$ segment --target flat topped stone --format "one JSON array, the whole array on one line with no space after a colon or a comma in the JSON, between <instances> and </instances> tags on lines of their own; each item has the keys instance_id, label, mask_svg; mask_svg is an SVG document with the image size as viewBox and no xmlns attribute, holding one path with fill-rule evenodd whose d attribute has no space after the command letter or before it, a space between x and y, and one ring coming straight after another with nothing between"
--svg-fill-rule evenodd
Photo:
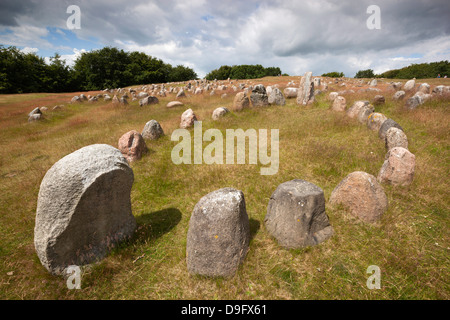
<instances>
[{"instance_id":1,"label":"flat topped stone","mask_svg":"<svg viewBox=\"0 0 450 320\"><path fill-rule=\"evenodd\" d=\"M278 242L282 246L286 248L299 248L316 245L326 240L331 237L333 233L333 229L329 223L328 217L325 212L325 200L323 190L317 186L309 182L299 179L295 179L279 185L270 198L265 219L264 220L267 230Z\"/></svg>"}]
</instances>

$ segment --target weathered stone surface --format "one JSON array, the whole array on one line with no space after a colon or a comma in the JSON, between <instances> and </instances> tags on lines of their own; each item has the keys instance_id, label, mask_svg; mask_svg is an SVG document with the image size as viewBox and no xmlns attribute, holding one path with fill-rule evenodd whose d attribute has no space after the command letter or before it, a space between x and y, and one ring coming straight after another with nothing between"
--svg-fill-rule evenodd
<instances>
[{"instance_id":1,"label":"weathered stone surface","mask_svg":"<svg viewBox=\"0 0 450 320\"><path fill-rule=\"evenodd\" d=\"M119 104L120 102L117 96L118 95L114 95L112 99L112 103L115 104Z\"/></svg>"},{"instance_id":2,"label":"weathered stone surface","mask_svg":"<svg viewBox=\"0 0 450 320\"><path fill-rule=\"evenodd\" d=\"M406 109L410 110L414 110L415 109L419 106L424 103L424 102L423 98L419 95L414 95L407 100L405 104Z\"/></svg>"},{"instance_id":3,"label":"weathered stone surface","mask_svg":"<svg viewBox=\"0 0 450 320\"><path fill-rule=\"evenodd\" d=\"M282 106L286 104L286 102L285 98L282 93L278 88L273 88L268 96L268 100L269 104L273 105L273 104Z\"/></svg>"},{"instance_id":4,"label":"weathered stone surface","mask_svg":"<svg viewBox=\"0 0 450 320\"><path fill-rule=\"evenodd\" d=\"M333 229L325 212L325 200L323 190L317 186L304 180L296 179L280 184L270 198L264 222L269 233L276 238L280 245L287 248L299 248L316 245L326 240L331 237L333 233Z\"/></svg>"},{"instance_id":5,"label":"weathered stone surface","mask_svg":"<svg viewBox=\"0 0 450 320\"><path fill-rule=\"evenodd\" d=\"M180 89L177 94L176 97L177 98L181 98L186 97L186 95L183 89Z\"/></svg>"},{"instance_id":6,"label":"weathered stone surface","mask_svg":"<svg viewBox=\"0 0 450 320\"><path fill-rule=\"evenodd\" d=\"M261 84L257 84L253 89L250 95L250 99L253 107L269 106L268 98L265 87Z\"/></svg>"},{"instance_id":7,"label":"weathered stone surface","mask_svg":"<svg viewBox=\"0 0 450 320\"><path fill-rule=\"evenodd\" d=\"M411 152L404 148L400 147L394 147L388 151L385 161L381 168L377 178L379 182L384 183L388 183L397 186L406 186L411 184L413 180L415 168L415 156Z\"/></svg>"},{"instance_id":8,"label":"weathered stone surface","mask_svg":"<svg viewBox=\"0 0 450 320\"><path fill-rule=\"evenodd\" d=\"M330 92L328 96L328 100L330 101L334 101L339 95L339 93L337 92Z\"/></svg>"},{"instance_id":9,"label":"weathered stone surface","mask_svg":"<svg viewBox=\"0 0 450 320\"><path fill-rule=\"evenodd\" d=\"M224 188L212 192L201 198L194 208L189 224L187 239L186 258L188 271L192 274L197 274L207 276L215 276L230 277L235 274L239 266L244 260L248 250L250 238L250 232L248 216L246 210L244 195L241 191L230 188Z\"/></svg>"},{"instance_id":10,"label":"weathered stone surface","mask_svg":"<svg viewBox=\"0 0 450 320\"><path fill-rule=\"evenodd\" d=\"M387 131L385 137L385 144L386 148L388 151L393 148L398 147L402 147L406 149L408 149L408 140L406 134L402 131L404 130L394 127L390 127Z\"/></svg>"},{"instance_id":11,"label":"weathered stone surface","mask_svg":"<svg viewBox=\"0 0 450 320\"><path fill-rule=\"evenodd\" d=\"M374 79L370 81L369 85L372 86L377 86L378 82L377 83L377 79Z\"/></svg>"},{"instance_id":12,"label":"weathered stone surface","mask_svg":"<svg viewBox=\"0 0 450 320\"><path fill-rule=\"evenodd\" d=\"M183 103L179 101L173 101L169 102L166 106L167 108L171 108L179 106L183 106Z\"/></svg>"},{"instance_id":13,"label":"weathered stone surface","mask_svg":"<svg viewBox=\"0 0 450 320\"><path fill-rule=\"evenodd\" d=\"M160 124L155 120L149 120L144 127L142 134L141 134L144 139L156 140L163 136L164 132Z\"/></svg>"},{"instance_id":14,"label":"weathered stone surface","mask_svg":"<svg viewBox=\"0 0 450 320\"><path fill-rule=\"evenodd\" d=\"M391 127L395 127L401 130L403 130L403 129L398 123L391 119L388 119L384 121L380 128L378 133L380 139L385 140L385 137L387 132Z\"/></svg>"},{"instance_id":15,"label":"weathered stone surface","mask_svg":"<svg viewBox=\"0 0 450 320\"><path fill-rule=\"evenodd\" d=\"M364 105L360 110L358 114L358 121L363 124L367 124L369 116L374 113L374 108L372 105L368 104L369 105Z\"/></svg>"},{"instance_id":16,"label":"weathered stone surface","mask_svg":"<svg viewBox=\"0 0 450 320\"><path fill-rule=\"evenodd\" d=\"M138 93L137 98L142 99L148 97L149 95L148 93L143 91L144 92L139 92L139 95Z\"/></svg>"},{"instance_id":17,"label":"weathered stone surface","mask_svg":"<svg viewBox=\"0 0 450 320\"><path fill-rule=\"evenodd\" d=\"M414 89L415 85L415 79L410 79L412 80L407 81L403 87L403 89L405 92L412 91L410 90Z\"/></svg>"},{"instance_id":18,"label":"weathered stone surface","mask_svg":"<svg viewBox=\"0 0 450 320\"><path fill-rule=\"evenodd\" d=\"M75 96L71 99L71 103L74 103L81 102L81 100L79 96Z\"/></svg>"},{"instance_id":19,"label":"weathered stone surface","mask_svg":"<svg viewBox=\"0 0 450 320\"><path fill-rule=\"evenodd\" d=\"M129 163L141 159L142 155L146 153L148 149L145 143L145 141L141 134L135 130L131 130L123 135L119 140L118 144L118 148Z\"/></svg>"},{"instance_id":20,"label":"weathered stone surface","mask_svg":"<svg viewBox=\"0 0 450 320\"><path fill-rule=\"evenodd\" d=\"M372 113L367 119L367 124L368 128L374 131L379 131L380 128L384 121L388 119L387 118L384 114L378 113Z\"/></svg>"},{"instance_id":21,"label":"weathered stone surface","mask_svg":"<svg viewBox=\"0 0 450 320\"><path fill-rule=\"evenodd\" d=\"M385 104L385 97L381 95L376 95L373 100L373 104L376 105L380 105Z\"/></svg>"},{"instance_id":22,"label":"weathered stone surface","mask_svg":"<svg viewBox=\"0 0 450 320\"><path fill-rule=\"evenodd\" d=\"M348 110L347 108L346 114L351 118L356 118L360 112L363 107L369 105L369 102L367 101L356 101Z\"/></svg>"},{"instance_id":23,"label":"weathered stone surface","mask_svg":"<svg viewBox=\"0 0 450 320\"><path fill-rule=\"evenodd\" d=\"M37 254L44 267L53 274L64 274L66 268L70 265L76 265L80 266L95 262L102 258L119 242L131 236L135 230L136 222L131 211L130 193L134 178L132 170L120 151L108 145L91 145L78 150L68 155L57 162L48 170L41 183L38 198L34 236L34 242Z\"/></svg>"},{"instance_id":24,"label":"weathered stone surface","mask_svg":"<svg viewBox=\"0 0 450 320\"><path fill-rule=\"evenodd\" d=\"M218 107L220 108L216 108L213 112L212 117L213 120L217 120L225 116L230 111L227 108L223 107Z\"/></svg>"},{"instance_id":25,"label":"weathered stone surface","mask_svg":"<svg viewBox=\"0 0 450 320\"><path fill-rule=\"evenodd\" d=\"M120 101L120 103L124 105L128 105L128 102L126 96L122 96L119 101Z\"/></svg>"},{"instance_id":26,"label":"weathered stone surface","mask_svg":"<svg viewBox=\"0 0 450 320\"><path fill-rule=\"evenodd\" d=\"M196 115L194 113L192 109L187 109L182 115L181 117L180 128L184 128L182 129L188 128L194 125L194 122L197 121Z\"/></svg>"},{"instance_id":27,"label":"weathered stone surface","mask_svg":"<svg viewBox=\"0 0 450 320\"><path fill-rule=\"evenodd\" d=\"M350 174L339 183L332 193L329 201L331 205L341 204L349 213L365 222L372 223L380 219L381 215L388 209L388 199L381 185L379 184L374 176L364 172L357 171Z\"/></svg>"},{"instance_id":28,"label":"weathered stone surface","mask_svg":"<svg viewBox=\"0 0 450 320\"><path fill-rule=\"evenodd\" d=\"M292 98L296 98L298 95L298 88L288 87L283 90L283 91L285 98L289 99Z\"/></svg>"},{"instance_id":29,"label":"weathered stone surface","mask_svg":"<svg viewBox=\"0 0 450 320\"><path fill-rule=\"evenodd\" d=\"M392 98L394 99L392 100L402 100L405 96L406 95L405 91L401 90L399 91L398 91L394 94Z\"/></svg>"},{"instance_id":30,"label":"weathered stone surface","mask_svg":"<svg viewBox=\"0 0 450 320\"><path fill-rule=\"evenodd\" d=\"M143 106L155 104L157 104L159 103L159 99L157 97L153 96L147 96L139 101L139 105L142 107Z\"/></svg>"},{"instance_id":31,"label":"weathered stone surface","mask_svg":"<svg viewBox=\"0 0 450 320\"><path fill-rule=\"evenodd\" d=\"M250 103L250 101L248 97L245 92L240 92L236 94L236 95L233 102L233 110L236 111L241 111L245 108L249 107Z\"/></svg>"},{"instance_id":32,"label":"weathered stone surface","mask_svg":"<svg viewBox=\"0 0 450 320\"><path fill-rule=\"evenodd\" d=\"M314 83L312 79L312 72L306 72L304 76L302 77L300 82L298 94L296 102L300 105L305 105L310 104L314 102Z\"/></svg>"},{"instance_id":33,"label":"weathered stone surface","mask_svg":"<svg viewBox=\"0 0 450 320\"><path fill-rule=\"evenodd\" d=\"M86 94L80 94L79 98L80 98L81 101L87 101L88 99L89 98L84 95Z\"/></svg>"},{"instance_id":34,"label":"weathered stone surface","mask_svg":"<svg viewBox=\"0 0 450 320\"><path fill-rule=\"evenodd\" d=\"M426 83L421 83L423 84L420 84L417 90L417 92L421 92L425 94L429 94L431 93L431 89L430 85Z\"/></svg>"},{"instance_id":35,"label":"weathered stone surface","mask_svg":"<svg viewBox=\"0 0 450 320\"><path fill-rule=\"evenodd\" d=\"M341 96L337 96L334 100L331 108L333 111L344 112L346 108L346 100L345 98Z\"/></svg>"}]
</instances>

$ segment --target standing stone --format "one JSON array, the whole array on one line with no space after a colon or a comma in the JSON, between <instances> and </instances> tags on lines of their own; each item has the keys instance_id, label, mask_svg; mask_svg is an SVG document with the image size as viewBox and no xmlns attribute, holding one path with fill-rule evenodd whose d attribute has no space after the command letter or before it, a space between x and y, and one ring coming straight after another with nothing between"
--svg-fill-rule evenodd
<instances>
[{"instance_id":1,"label":"standing stone","mask_svg":"<svg viewBox=\"0 0 450 320\"><path fill-rule=\"evenodd\" d=\"M379 130L379 138L383 140L385 140L386 134L388 130L392 127L395 127L401 130L403 130L403 129L398 123L391 119L388 119L384 121Z\"/></svg>"},{"instance_id":2,"label":"standing stone","mask_svg":"<svg viewBox=\"0 0 450 320\"><path fill-rule=\"evenodd\" d=\"M369 105L369 102L367 101L356 101L348 110L347 108L346 114L351 118L356 118L360 112L363 107Z\"/></svg>"},{"instance_id":3,"label":"standing stone","mask_svg":"<svg viewBox=\"0 0 450 320\"><path fill-rule=\"evenodd\" d=\"M325 200L323 190L317 186L304 180L296 179L280 184L270 198L264 222L268 231L278 242L282 246L288 248L299 248L316 245L326 240L331 237L333 233L333 229L325 212Z\"/></svg>"},{"instance_id":4,"label":"standing stone","mask_svg":"<svg viewBox=\"0 0 450 320\"><path fill-rule=\"evenodd\" d=\"M299 89L298 88L288 87L284 89L283 92L285 96L285 98L289 99L291 98L295 98L299 95L298 94Z\"/></svg>"},{"instance_id":5,"label":"standing stone","mask_svg":"<svg viewBox=\"0 0 450 320\"><path fill-rule=\"evenodd\" d=\"M367 104L362 107L361 108L358 114L358 121L363 124L367 124L369 116L374 113L374 108L372 105L368 104Z\"/></svg>"},{"instance_id":6,"label":"standing stone","mask_svg":"<svg viewBox=\"0 0 450 320\"><path fill-rule=\"evenodd\" d=\"M251 93L250 98L253 107L269 106L268 98L265 87L261 84L259 84L254 87Z\"/></svg>"},{"instance_id":7,"label":"standing stone","mask_svg":"<svg viewBox=\"0 0 450 320\"><path fill-rule=\"evenodd\" d=\"M147 96L139 101L139 105L142 107L143 106L155 104L157 104L159 103L159 99L157 97L153 96Z\"/></svg>"},{"instance_id":8,"label":"standing stone","mask_svg":"<svg viewBox=\"0 0 450 320\"><path fill-rule=\"evenodd\" d=\"M141 134L144 139L156 140L160 138L160 137L164 135L164 132L160 124L155 120L149 120L144 127L142 134Z\"/></svg>"},{"instance_id":9,"label":"standing stone","mask_svg":"<svg viewBox=\"0 0 450 320\"><path fill-rule=\"evenodd\" d=\"M337 96L334 100L332 105L332 109L333 111L344 112L346 108L346 100L345 98L341 96Z\"/></svg>"},{"instance_id":10,"label":"standing stone","mask_svg":"<svg viewBox=\"0 0 450 320\"><path fill-rule=\"evenodd\" d=\"M314 102L314 83L312 80L312 72L306 72L304 76L301 78L297 99L297 104L301 105L305 105L310 104Z\"/></svg>"},{"instance_id":11,"label":"standing stone","mask_svg":"<svg viewBox=\"0 0 450 320\"><path fill-rule=\"evenodd\" d=\"M373 104L376 105L380 105L385 104L385 97L381 95L376 95L373 100Z\"/></svg>"},{"instance_id":12,"label":"standing stone","mask_svg":"<svg viewBox=\"0 0 450 320\"><path fill-rule=\"evenodd\" d=\"M147 97L150 95L146 92L140 92L137 96L137 98L142 99Z\"/></svg>"},{"instance_id":13,"label":"standing stone","mask_svg":"<svg viewBox=\"0 0 450 320\"><path fill-rule=\"evenodd\" d=\"M75 96L71 99L71 103L75 103L80 102L82 101L79 96Z\"/></svg>"},{"instance_id":14,"label":"standing stone","mask_svg":"<svg viewBox=\"0 0 450 320\"><path fill-rule=\"evenodd\" d=\"M381 126L387 119L388 118L384 115L380 113L373 113L368 117L367 122L367 124L368 128L374 131L376 131L378 132Z\"/></svg>"},{"instance_id":15,"label":"standing stone","mask_svg":"<svg viewBox=\"0 0 450 320\"><path fill-rule=\"evenodd\" d=\"M407 110L413 110L417 108L419 106L424 103L424 102L423 98L419 95L415 95L411 97L406 101L405 106Z\"/></svg>"},{"instance_id":16,"label":"standing stone","mask_svg":"<svg viewBox=\"0 0 450 320\"><path fill-rule=\"evenodd\" d=\"M183 89L180 89L177 94L176 97L177 98L181 98L186 97L186 95Z\"/></svg>"},{"instance_id":17,"label":"standing stone","mask_svg":"<svg viewBox=\"0 0 450 320\"><path fill-rule=\"evenodd\" d=\"M145 143L144 139L140 133L134 130L131 130L123 135L119 140L118 144L118 148L127 160L130 163L141 159L142 155L148 151L147 147Z\"/></svg>"},{"instance_id":18,"label":"standing stone","mask_svg":"<svg viewBox=\"0 0 450 320\"><path fill-rule=\"evenodd\" d=\"M127 96L125 95L120 98L120 103L124 105L128 105Z\"/></svg>"},{"instance_id":19,"label":"standing stone","mask_svg":"<svg viewBox=\"0 0 450 320\"><path fill-rule=\"evenodd\" d=\"M406 93L407 92L411 90L414 89L415 85L415 79L410 79L412 80L407 81L403 87L403 89Z\"/></svg>"},{"instance_id":20,"label":"standing stone","mask_svg":"<svg viewBox=\"0 0 450 320\"><path fill-rule=\"evenodd\" d=\"M187 109L182 115L181 117L180 128L184 128L182 129L188 128L193 126L195 121L197 121L196 115L194 113L192 109Z\"/></svg>"},{"instance_id":21,"label":"standing stone","mask_svg":"<svg viewBox=\"0 0 450 320\"><path fill-rule=\"evenodd\" d=\"M351 215L357 217L363 221L371 223L379 220L381 216L388 208L388 199L381 185L379 184L374 176L364 172L358 171L350 174L339 183L337 187L333 190L329 201L331 205L339 204L343 205L344 208L349 211Z\"/></svg>"},{"instance_id":22,"label":"standing stone","mask_svg":"<svg viewBox=\"0 0 450 320\"><path fill-rule=\"evenodd\" d=\"M370 81L369 85L372 86L377 86L377 82L378 83L376 79L374 79Z\"/></svg>"},{"instance_id":23,"label":"standing stone","mask_svg":"<svg viewBox=\"0 0 450 320\"><path fill-rule=\"evenodd\" d=\"M406 134L401 129L394 127L390 127L387 131L385 137L385 144L386 148L388 151L393 148L398 147L402 147L406 149L408 149L408 140Z\"/></svg>"},{"instance_id":24,"label":"standing stone","mask_svg":"<svg viewBox=\"0 0 450 320\"><path fill-rule=\"evenodd\" d=\"M328 96L328 100L330 101L334 101L339 95L339 93L337 92L330 92L330 94Z\"/></svg>"},{"instance_id":25,"label":"standing stone","mask_svg":"<svg viewBox=\"0 0 450 320\"><path fill-rule=\"evenodd\" d=\"M431 89L430 85L426 83L423 83L419 85L417 92L421 92L425 94L429 94L431 93Z\"/></svg>"},{"instance_id":26,"label":"standing stone","mask_svg":"<svg viewBox=\"0 0 450 320\"><path fill-rule=\"evenodd\" d=\"M248 97L245 93L246 92L240 92L236 94L236 95L233 102L233 110L236 111L241 111L246 108L249 107L250 103L250 101Z\"/></svg>"},{"instance_id":27,"label":"standing stone","mask_svg":"<svg viewBox=\"0 0 450 320\"><path fill-rule=\"evenodd\" d=\"M285 105L286 101L285 98L282 93L278 88L273 88L271 92L268 96L268 100L269 104L273 105L273 104L277 105L281 105L281 106Z\"/></svg>"},{"instance_id":28,"label":"standing stone","mask_svg":"<svg viewBox=\"0 0 450 320\"><path fill-rule=\"evenodd\" d=\"M186 256L188 273L214 277L217 276L230 277L235 274L239 266L244 260L249 248L250 234L249 222L243 192L232 188L224 188L212 192L201 198L199 202L195 205L189 224L187 239Z\"/></svg>"},{"instance_id":29,"label":"standing stone","mask_svg":"<svg viewBox=\"0 0 450 320\"><path fill-rule=\"evenodd\" d=\"M131 211L130 193L134 178L132 170L120 151L108 145L98 144L82 148L66 156L57 162L48 170L41 183L37 203L36 220L34 232L34 242L37 254L44 267L53 274L64 274L67 267L71 265L80 266L95 262L104 257L117 243L130 237L135 230L136 222Z\"/></svg>"},{"instance_id":30,"label":"standing stone","mask_svg":"<svg viewBox=\"0 0 450 320\"><path fill-rule=\"evenodd\" d=\"M112 103L115 104L119 104L120 102L118 98L117 99L117 95L114 95L112 99Z\"/></svg>"},{"instance_id":31,"label":"standing stone","mask_svg":"<svg viewBox=\"0 0 450 320\"><path fill-rule=\"evenodd\" d=\"M399 91L397 91L393 96L393 100L402 100L405 96L406 95L405 91L401 90Z\"/></svg>"},{"instance_id":32,"label":"standing stone","mask_svg":"<svg viewBox=\"0 0 450 320\"><path fill-rule=\"evenodd\" d=\"M218 107L220 108L216 108L213 112L212 117L213 120L218 120L220 118L225 116L230 111L227 108L223 107Z\"/></svg>"},{"instance_id":33,"label":"standing stone","mask_svg":"<svg viewBox=\"0 0 450 320\"><path fill-rule=\"evenodd\" d=\"M413 180L415 168L415 156L411 152L404 148L400 147L396 147L389 150L386 156L386 159L381 168L377 178L380 183L388 183L397 186L406 186L411 184Z\"/></svg>"}]
</instances>

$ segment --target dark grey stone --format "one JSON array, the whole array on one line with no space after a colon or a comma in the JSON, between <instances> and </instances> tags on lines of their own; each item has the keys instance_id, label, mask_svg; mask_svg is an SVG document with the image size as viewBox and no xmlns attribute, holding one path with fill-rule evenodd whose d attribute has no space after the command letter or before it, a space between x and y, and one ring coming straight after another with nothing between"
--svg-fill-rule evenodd
<instances>
[{"instance_id":1,"label":"dark grey stone","mask_svg":"<svg viewBox=\"0 0 450 320\"><path fill-rule=\"evenodd\" d=\"M254 87L251 93L250 98L251 102L254 107L264 106L268 106L269 105L268 96L265 87L261 84L259 84Z\"/></svg>"},{"instance_id":2,"label":"dark grey stone","mask_svg":"<svg viewBox=\"0 0 450 320\"><path fill-rule=\"evenodd\" d=\"M398 123L391 119L386 119L382 124L379 130L379 138L384 140L386 136L387 131L392 127L395 127L403 131L403 129Z\"/></svg>"},{"instance_id":3,"label":"dark grey stone","mask_svg":"<svg viewBox=\"0 0 450 320\"><path fill-rule=\"evenodd\" d=\"M287 248L299 248L316 245L326 240L331 237L333 233L333 229L329 222L328 217L325 212L325 200L323 190L317 186L304 180L296 179L279 185L270 198L265 219L264 220L266 228L271 235L276 238L280 245Z\"/></svg>"},{"instance_id":4,"label":"dark grey stone","mask_svg":"<svg viewBox=\"0 0 450 320\"><path fill-rule=\"evenodd\" d=\"M144 128L142 133L142 137L145 139L157 140L158 139L165 134L162 128L159 123L155 120L149 120L151 121L147 122Z\"/></svg>"}]
</instances>

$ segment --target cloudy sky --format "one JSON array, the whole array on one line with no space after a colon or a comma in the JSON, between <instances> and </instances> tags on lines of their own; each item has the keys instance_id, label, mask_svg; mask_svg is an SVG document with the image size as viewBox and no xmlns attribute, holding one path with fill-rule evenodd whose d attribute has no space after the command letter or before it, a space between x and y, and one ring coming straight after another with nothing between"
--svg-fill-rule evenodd
<instances>
[{"instance_id":1,"label":"cloudy sky","mask_svg":"<svg viewBox=\"0 0 450 320\"><path fill-rule=\"evenodd\" d=\"M111 46L130 51L140 51L161 59L175 66L180 64L191 67L202 77L222 65L261 64L266 67L277 66L290 75L301 75L310 70L316 75L332 71L344 72L346 76L353 77L357 71L371 68L377 73L417 63L450 60L450 0L444 0L278 0L265 1L197 0L97 0L93 1L29 0L0 0L0 44L6 46L13 45L27 52L34 52L43 57L51 57L57 51L70 65L83 52ZM66 13L70 4L80 7L80 29L69 29L67 22L74 12ZM380 8L380 29L369 29L366 21L373 19L373 12L367 13L367 8L373 4Z\"/></svg>"}]
</instances>

